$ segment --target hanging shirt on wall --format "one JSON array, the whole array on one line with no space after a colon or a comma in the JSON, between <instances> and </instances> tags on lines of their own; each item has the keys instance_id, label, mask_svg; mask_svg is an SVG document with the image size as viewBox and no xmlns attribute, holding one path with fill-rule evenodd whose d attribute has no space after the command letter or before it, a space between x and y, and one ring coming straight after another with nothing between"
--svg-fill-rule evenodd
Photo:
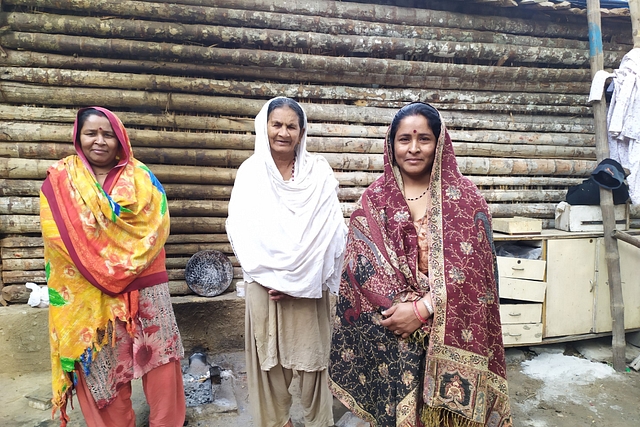
<instances>
[{"instance_id":1,"label":"hanging shirt on wall","mask_svg":"<svg viewBox=\"0 0 640 427\"><path fill-rule=\"evenodd\" d=\"M614 71L614 90L607 116L607 122L610 157L616 160L631 172L627 179L629 187L629 192L632 204L640 204L640 48L634 48L624 56L618 69Z\"/></svg>"}]
</instances>

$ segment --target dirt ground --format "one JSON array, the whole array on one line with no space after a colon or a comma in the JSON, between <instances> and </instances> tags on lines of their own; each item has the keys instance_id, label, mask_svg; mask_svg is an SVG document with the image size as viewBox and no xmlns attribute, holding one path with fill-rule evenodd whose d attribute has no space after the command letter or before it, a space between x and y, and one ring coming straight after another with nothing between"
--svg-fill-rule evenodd
<instances>
[{"instance_id":1,"label":"dirt ground","mask_svg":"<svg viewBox=\"0 0 640 427\"><path fill-rule=\"evenodd\" d=\"M640 425L640 373L631 370L624 373L616 373L605 363L589 361L576 351L574 345L563 346L564 351L556 351L550 356L539 350L540 354L524 349L509 349L508 376L515 427L581 427L585 426L628 427ZM47 394L50 384L48 371L13 377L4 373L0 378L0 425L5 427L22 426L52 427L60 424L50 419L50 411L31 408L25 395L34 394ZM210 361L231 373L238 411L214 414L203 419L190 419L188 426L207 427L249 427L253 425L248 410L245 364L242 351L211 356ZM138 415L138 427L146 426L148 411L138 380L134 384L134 407ZM70 427L86 427L78 407L71 411ZM294 404L292 415L296 427L303 427L302 417L298 405ZM339 420L346 413L343 406L335 402L336 424L340 426Z\"/></svg>"},{"instance_id":2,"label":"dirt ground","mask_svg":"<svg viewBox=\"0 0 640 427\"><path fill-rule=\"evenodd\" d=\"M588 426L609 427L632 427L640 425L640 374L636 372L620 374L613 377L596 381L590 384L575 386L566 389L566 393L552 400L540 398L540 393L544 386L542 381L533 379L522 373L518 365L510 365L508 370L510 391L515 427L584 427Z\"/></svg>"},{"instance_id":3,"label":"dirt ground","mask_svg":"<svg viewBox=\"0 0 640 427\"><path fill-rule=\"evenodd\" d=\"M611 371L605 378L594 378L590 375L569 372L552 378L543 380L531 377L522 371L525 363L509 363L508 368L508 378L514 423L515 427L584 427L588 426L609 427L630 427L640 425L640 373L631 370L623 373L614 373L612 368L599 362L588 362L596 368L604 368ZM567 355L568 359L577 356Z\"/></svg>"}]
</instances>

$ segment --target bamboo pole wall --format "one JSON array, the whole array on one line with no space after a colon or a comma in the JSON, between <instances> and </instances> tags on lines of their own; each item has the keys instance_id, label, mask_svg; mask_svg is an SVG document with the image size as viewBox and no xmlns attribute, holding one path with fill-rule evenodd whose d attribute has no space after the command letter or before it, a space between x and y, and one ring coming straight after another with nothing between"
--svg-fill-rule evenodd
<instances>
[{"instance_id":1,"label":"bamboo pole wall","mask_svg":"<svg viewBox=\"0 0 640 427\"><path fill-rule=\"evenodd\" d=\"M351 2L316 1L188 0L166 2L115 0L2 0L0 20L0 247L2 296L11 303L27 301L26 281L44 283L42 239L39 234L38 191L47 169L55 160L72 153L71 135L76 109L89 105L101 105L115 111L127 126L136 157L148 164L166 188L172 220L167 262L172 295L190 293L182 276L188 258L201 249L219 249L231 257L237 278L242 277L223 228L236 169L253 151L253 119L266 100L279 94L299 99L309 115L309 149L326 157L340 182L340 197L346 218L363 191L382 171L383 138L396 109L410 101L426 101L440 109L451 132L461 170L480 187L495 217L521 215L543 218L546 227L552 226L555 205L565 197L567 187L581 182L596 165L592 112L586 102L590 85L586 17L562 18L534 13L508 18L490 7L466 2L419 2L428 6L420 9ZM615 68L632 45L630 21L619 19L603 26L605 67Z\"/></svg>"}]
</instances>

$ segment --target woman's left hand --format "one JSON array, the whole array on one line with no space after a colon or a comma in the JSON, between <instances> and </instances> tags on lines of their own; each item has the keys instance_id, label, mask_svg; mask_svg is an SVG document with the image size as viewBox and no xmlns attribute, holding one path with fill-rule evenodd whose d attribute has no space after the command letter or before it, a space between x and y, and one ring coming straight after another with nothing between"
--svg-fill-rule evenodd
<instances>
[{"instance_id":1,"label":"woman's left hand","mask_svg":"<svg viewBox=\"0 0 640 427\"><path fill-rule=\"evenodd\" d=\"M379 323L383 326L387 328L397 335L403 338L407 338L414 332L422 326L422 322L418 320L413 310L412 302L406 302L397 304L382 312L382 315L387 317Z\"/></svg>"}]
</instances>

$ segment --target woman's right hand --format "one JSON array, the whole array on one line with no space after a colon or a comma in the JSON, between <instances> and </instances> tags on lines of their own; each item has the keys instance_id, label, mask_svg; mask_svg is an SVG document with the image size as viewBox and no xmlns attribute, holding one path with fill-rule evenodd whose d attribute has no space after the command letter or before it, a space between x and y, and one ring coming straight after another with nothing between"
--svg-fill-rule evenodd
<instances>
[{"instance_id":1,"label":"woman's right hand","mask_svg":"<svg viewBox=\"0 0 640 427\"><path fill-rule=\"evenodd\" d=\"M422 322L416 318L411 301L397 304L382 312L382 314L386 318L380 322L381 325L387 328L396 335L402 338L406 338L422 326Z\"/></svg>"}]
</instances>

